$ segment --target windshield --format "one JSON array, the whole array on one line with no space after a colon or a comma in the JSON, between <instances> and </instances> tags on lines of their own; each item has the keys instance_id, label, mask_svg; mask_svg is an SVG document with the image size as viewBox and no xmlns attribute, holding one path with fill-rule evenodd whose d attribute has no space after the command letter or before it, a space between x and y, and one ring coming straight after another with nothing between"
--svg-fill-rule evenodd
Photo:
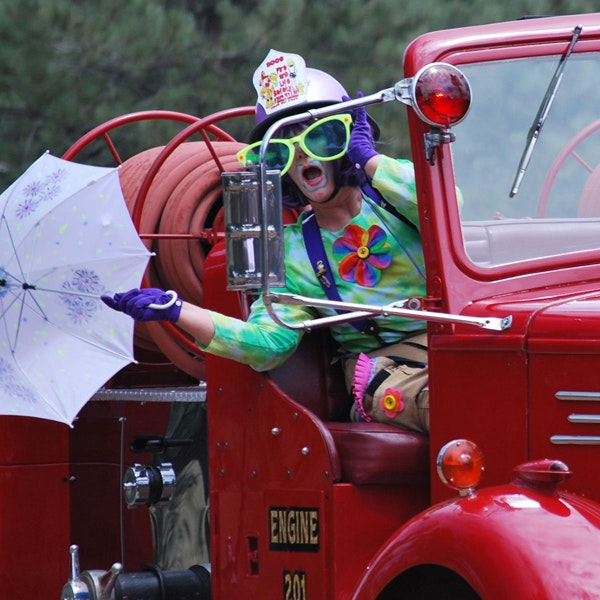
<instances>
[{"instance_id":1,"label":"windshield","mask_svg":"<svg viewBox=\"0 0 600 600\"><path fill-rule=\"evenodd\" d=\"M478 265L491 267L530 259L600 248L600 85L597 74L600 70L600 55L596 53L572 54L564 70L563 78L517 194L511 198L510 193L531 126L560 59L559 55L555 56L459 65L472 87L472 108L464 122L455 127L456 141L451 145L457 184L462 193L461 221L465 250L470 259Z\"/></svg>"}]
</instances>

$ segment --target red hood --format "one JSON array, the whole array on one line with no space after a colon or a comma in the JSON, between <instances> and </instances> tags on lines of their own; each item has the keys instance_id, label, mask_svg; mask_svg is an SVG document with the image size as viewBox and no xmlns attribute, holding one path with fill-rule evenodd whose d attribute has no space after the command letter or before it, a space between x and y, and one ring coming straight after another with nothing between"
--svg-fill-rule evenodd
<instances>
[{"instance_id":1,"label":"red hood","mask_svg":"<svg viewBox=\"0 0 600 600\"><path fill-rule=\"evenodd\" d=\"M576 297L554 301L534 314L528 328L528 335L530 343L536 340L555 340L562 345L566 342L586 344L593 340L597 353L600 349L597 343L600 338L600 291L586 294L582 294Z\"/></svg>"},{"instance_id":2,"label":"red hood","mask_svg":"<svg viewBox=\"0 0 600 600\"><path fill-rule=\"evenodd\" d=\"M523 344L527 338L529 345L537 340L555 341L563 345L567 340L584 344L600 340L600 290L588 291L579 286L576 290L565 288L563 295L558 297L556 288L545 292L527 292L498 300L483 300L475 302L464 311L470 315L503 317L512 315L512 326L502 334L514 339L520 338ZM600 351L600 346L596 346L596 351Z\"/></svg>"}]
</instances>

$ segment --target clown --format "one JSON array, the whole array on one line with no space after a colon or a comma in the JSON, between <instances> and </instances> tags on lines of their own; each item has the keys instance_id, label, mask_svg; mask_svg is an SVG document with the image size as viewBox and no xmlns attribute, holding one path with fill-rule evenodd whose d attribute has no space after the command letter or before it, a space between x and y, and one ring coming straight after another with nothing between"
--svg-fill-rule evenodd
<instances>
[{"instance_id":1,"label":"clown","mask_svg":"<svg viewBox=\"0 0 600 600\"><path fill-rule=\"evenodd\" d=\"M384 306L405 298L425 296L425 273L420 236L413 164L409 160L393 159L378 152L375 145L380 130L363 108L279 129L271 138L266 152L267 168L281 171L285 203L299 210L298 221L284 229L285 263L285 287L272 290L322 299L331 298L333 293L347 302ZM426 331L422 321L380 315L360 322L337 322L330 327L346 367L347 384L355 399L350 412L352 420L381 420L419 431L428 431L428 405ZM103 298L108 305L141 321L169 319L193 336L202 350L241 361L262 372L282 364L297 348L304 330L282 327L272 320L260 296L253 304L246 322L179 300L165 310L157 309L170 298L161 290L149 288ZM320 70L306 67L301 56L271 50L254 74L253 81L258 97L255 126L250 135L250 145L237 154L243 166L257 163L263 134L282 117L349 100L346 90L334 77ZM294 64L294 81L298 94L271 98L263 93L270 74L289 74L289 65ZM335 316L333 309L290 305L277 306L283 321L300 323L319 316Z\"/></svg>"}]
</instances>

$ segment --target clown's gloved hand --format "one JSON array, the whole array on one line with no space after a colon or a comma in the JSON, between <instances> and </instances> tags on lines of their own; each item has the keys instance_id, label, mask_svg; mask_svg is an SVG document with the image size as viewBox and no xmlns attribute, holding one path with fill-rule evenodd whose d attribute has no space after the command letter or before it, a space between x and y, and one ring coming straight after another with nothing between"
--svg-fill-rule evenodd
<instances>
[{"instance_id":1,"label":"clown's gloved hand","mask_svg":"<svg viewBox=\"0 0 600 600\"><path fill-rule=\"evenodd\" d=\"M155 288L147 288L139 289L135 288L123 293L117 293L113 296L107 295L102 295L101 300L112 309L125 313L137 321L156 321L167 320L175 323L179 318L183 302L178 298L177 293L171 290L165 291Z\"/></svg>"},{"instance_id":2,"label":"clown's gloved hand","mask_svg":"<svg viewBox=\"0 0 600 600\"><path fill-rule=\"evenodd\" d=\"M360 107L352 111L353 123L353 127L351 132L347 154L348 159L359 168L363 168L370 158L379 154L374 148L374 143L372 129L367 117L367 113L365 107ZM357 92L357 98L363 97L362 92ZM351 99L345 95L342 99L346 101Z\"/></svg>"}]
</instances>

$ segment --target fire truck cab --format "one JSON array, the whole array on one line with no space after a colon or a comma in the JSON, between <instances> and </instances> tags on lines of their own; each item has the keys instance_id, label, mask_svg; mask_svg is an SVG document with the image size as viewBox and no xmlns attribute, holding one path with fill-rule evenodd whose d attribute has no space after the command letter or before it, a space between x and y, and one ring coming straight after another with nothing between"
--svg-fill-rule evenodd
<instances>
[{"instance_id":1,"label":"fire truck cab","mask_svg":"<svg viewBox=\"0 0 600 600\"><path fill-rule=\"evenodd\" d=\"M6 459L0 473L4 509L0 542L9 574L0 584L8 597L40 596L70 598L279 598L283 600L350 599L537 599L592 598L600 596L600 485L594 459L600 445L600 102L600 13L515 21L429 33L414 40L405 51L402 78L393 93L408 106L386 105L408 121L415 171L428 285L420 317L428 321L431 419L429 436L382 424L348 422L348 401L339 365L330 363L335 347L323 328L307 333L298 352L283 366L267 374L202 352L171 325L147 324L135 333L140 363L121 372L85 406L72 432L39 421L1 418ZM204 119L172 115L186 128L163 148L150 149L123 162L121 180L136 227L158 251L146 283L179 290L181 296L243 319L248 314L248 295L227 290L227 261L220 204L220 173L238 169L234 153L242 146L225 133L221 114ZM97 128L64 155L72 159L85 144L136 118L138 114ZM190 142L190 135L207 130L217 141ZM251 116L252 110L243 107L232 116Z\"/></svg>"}]
</instances>

